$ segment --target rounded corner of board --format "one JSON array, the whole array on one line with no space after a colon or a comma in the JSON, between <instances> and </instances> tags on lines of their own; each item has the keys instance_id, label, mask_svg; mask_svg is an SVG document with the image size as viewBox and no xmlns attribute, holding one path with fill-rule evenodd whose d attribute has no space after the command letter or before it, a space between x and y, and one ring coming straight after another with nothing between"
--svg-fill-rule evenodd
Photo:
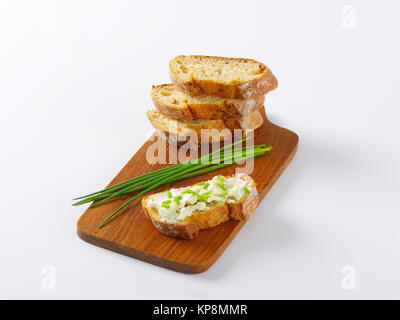
<instances>
[{"instance_id":1,"label":"rounded corner of board","mask_svg":"<svg viewBox=\"0 0 400 320\"><path fill-rule=\"evenodd\" d=\"M86 242L89 242L90 243L89 239L89 235L80 227L79 220L78 221L76 228L76 233L78 237L82 240Z\"/></svg>"}]
</instances>

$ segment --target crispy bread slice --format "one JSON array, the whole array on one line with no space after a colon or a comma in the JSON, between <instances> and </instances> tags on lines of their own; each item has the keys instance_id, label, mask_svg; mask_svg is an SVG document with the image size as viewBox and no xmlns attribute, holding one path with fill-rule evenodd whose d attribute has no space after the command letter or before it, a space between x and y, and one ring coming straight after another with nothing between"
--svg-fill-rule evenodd
<instances>
[{"instance_id":1,"label":"crispy bread slice","mask_svg":"<svg viewBox=\"0 0 400 320\"><path fill-rule=\"evenodd\" d=\"M189 96L172 84L165 84L152 87L151 93L151 97L157 109L165 115L171 118L184 121L191 121L197 119L223 119L246 116L263 106L265 99L264 95L254 97L254 98L245 100L235 99L227 99L216 96L209 96L204 94L194 97Z\"/></svg>"},{"instance_id":2,"label":"crispy bread slice","mask_svg":"<svg viewBox=\"0 0 400 320\"><path fill-rule=\"evenodd\" d=\"M170 77L173 83L180 89L191 96L198 96L203 94L217 96L225 98L244 99L252 99L260 95L264 95L278 86L277 80L270 70L263 64L251 59L231 58L195 55L187 56L182 55L174 58L169 62Z\"/></svg>"},{"instance_id":3,"label":"crispy bread slice","mask_svg":"<svg viewBox=\"0 0 400 320\"><path fill-rule=\"evenodd\" d=\"M247 116L239 118L229 118L225 120L219 119L199 119L187 122L185 122L168 118L156 109L151 109L146 114L153 126L153 127L161 131L169 137L174 136L176 141L184 142L190 139L198 143L202 143L202 136L207 139L207 143L211 140L215 142L232 139L233 130L238 129L242 129L241 135L244 136L258 128L263 124L263 117L259 111L255 111ZM234 132L237 137L238 132ZM209 130L205 132L204 130Z\"/></svg>"},{"instance_id":4,"label":"crispy bread slice","mask_svg":"<svg viewBox=\"0 0 400 320\"><path fill-rule=\"evenodd\" d=\"M212 201L206 210L198 210L182 219L173 219L174 217L167 219L159 213L159 212L152 204L152 200L167 198L168 191L153 194L142 198L142 206L146 215L160 232L168 236L184 239L192 239L197 236L200 230L214 227L222 223L232 220L239 221L248 219L258 205L258 194L255 182L250 176L243 174L230 176L246 180L248 192L241 197L239 201L230 202L224 201ZM211 180L202 182L202 184L208 184ZM227 179L230 177L223 177Z\"/></svg>"}]
</instances>

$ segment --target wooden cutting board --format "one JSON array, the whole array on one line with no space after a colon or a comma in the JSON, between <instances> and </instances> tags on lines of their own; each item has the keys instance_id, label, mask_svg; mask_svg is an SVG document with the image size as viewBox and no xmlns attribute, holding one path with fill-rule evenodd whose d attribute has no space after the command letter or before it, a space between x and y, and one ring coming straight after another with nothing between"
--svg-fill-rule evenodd
<instances>
[{"instance_id":1,"label":"wooden cutting board","mask_svg":"<svg viewBox=\"0 0 400 320\"><path fill-rule=\"evenodd\" d=\"M192 240L180 240L165 236L159 232L145 216L141 207L140 198L132 203L123 211L101 229L97 229L100 223L129 198L129 197L112 201L91 209L86 210L77 223L77 233L80 238L92 244L132 257L173 270L186 273L198 273L206 271L217 259L236 235L246 221L236 222L231 221L210 229L200 231L198 237ZM250 175L256 182L261 201L272 186L287 166L294 155L298 144L298 137L295 133L268 122L264 112L265 124L255 131L255 144L273 145L274 149L264 155L255 158L253 171ZM138 175L166 166L158 164L150 165L146 159L146 149L155 142L151 137L139 150L111 182L109 186ZM222 169L185 180L162 186L154 191L155 192L175 187L190 185L202 180L207 180L216 175L231 175L239 165L231 165ZM257 210L252 214L258 214Z\"/></svg>"}]
</instances>

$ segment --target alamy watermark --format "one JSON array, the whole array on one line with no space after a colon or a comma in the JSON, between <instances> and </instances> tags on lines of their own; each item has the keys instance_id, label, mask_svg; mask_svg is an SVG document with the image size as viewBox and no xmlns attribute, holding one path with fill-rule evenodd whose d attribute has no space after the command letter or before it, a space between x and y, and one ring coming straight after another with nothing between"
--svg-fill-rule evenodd
<instances>
[{"instance_id":1,"label":"alamy watermark","mask_svg":"<svg viewBox=\"0 0 400 320\"><path fill-rule=\"evenodd\" d=\"M342 273L341 286L344 290L355 290L356 288L356 268L352 265L344 265L341 270Z\"/></svg>"},{"instance_id":2,"label":"alamy watermark","mask_svg":"<svg viewBox=\"0 0 400 320\"><path fill-rule=\"evenodd\" d=\"M341 25L344 30L355 30L357 26L357 10L355 6L353 5L349 4L343 6L341 11L342 17L341 21Z\"/></svg>"},{"instance_id":3,"label":"alamy watermark","mask_svg":"<svg viewBox=\"0 0 400 320\"><path fill-rule=\"evenodd\" d=\"M41 271L42 273L41 286L43 290L55 290L56 288L56 268L52 265L47 265L43 266Z\"/></svg>"},{"instance_id":4,"label":"alamy watermark","mask_svg":"<svg viewBox=\"0 0 400 320\"><path fill-rule=\"evenodd\" d=\"M242 149L243 147L250 148L254 145L254 132L240 129L201 129L199 134L198 130L185 129L184 133L174 134L170 132L178 132L179 128L174 127L174 125L170 125L167 133L158 129L149 140L153 142L146 150L146 159L149 164L175 164L203 157L202 163L208 163L217 164L222 162L230 164L235 163L243 165L236 168L236 173L242 173L251 174L254 169L254 158L250 157L246 159L237 156L232 158L232 153ZM215 152L222 147L226 147L222 151L222 160L219 152L209 160L205 155ZM239 142L245 137L245 141ZM232 146L228 145L235 144Z\"/></svg>"},{"instance_id":5,"label":"alamy watermark","mask_svg":"<svg viewBox=\"0 0 400 320\"><path fill-rule=\"evenodd\" d=\"M43 4L41 8L41 18L42 26L47 29L50 29L55 27L56 25L56 10L54 5L52 4Z\"/></svg>"}]
</instances>

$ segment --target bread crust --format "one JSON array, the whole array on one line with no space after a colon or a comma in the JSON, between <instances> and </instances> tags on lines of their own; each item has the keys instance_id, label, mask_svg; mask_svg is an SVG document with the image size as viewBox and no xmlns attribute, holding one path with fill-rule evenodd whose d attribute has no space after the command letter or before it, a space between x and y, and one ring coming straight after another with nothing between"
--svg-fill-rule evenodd
<instances>
[{"instance_id":1,"label":"bread crust","mask_svg":"<svg viewBox=\"0 0 400 320\"><path fill-rule=\"evenodd\" d=\"M221 119L225 120L229 118L237 118L248 115L262 107L265 101L265 96L263 95L257 96L251 99L223 99L213 103L197 103L193 101L187 101L184 107L177 107L173 105L169 105L164 103L157 98L154 92L153 88L161 88L165 86L169 86L169 83L153 87L150 95L155 106L161 113L173 119L184 121L190 121L198 119Z\"/></svg>"},{"instance_id":2,"label":"bread crust","mask_svg":"<svg viewBox=\"0 0 400 320\"><path fill-rule=\"evenodd\" d=\"M183 222L173 223L166 221L162 221L157 217L157 213L152 212L150 208L146 206L146 201L151 195L142 198L142 207L147 218L151 220L154 226L163 234L171 237L183 239L192 239L196 237L200 230L211 228L223 223L231 220L240 221L248 219L255 210L258 204L259 198L255 182L250 176L250 193L244 196L241 201L233 203L224 203L208 210L198 212L186 218Z\"/></svg>"},{"instance_id":3,"label":"bread crust","mask_svg":"<svg viewBox=\"0 0 400 320\"><path fill-rule=\"evenodd\" d=\"M190 106L183 108L177 108L163 103L158 99L157 98L154 91L154 88L160 87L160 88L169 86L169 84L164 84L157 86L153 86L150 95L154 105L159 111L170 118L185 121L190 121L194 119L191 111L189 107Z\"/></svg>"},{"instance_id":4,"label":"bread crust","mask_svg":"<svg viewBox=\"0 0 400 320\"><path fill-rule=\"evenodd\" d=\"M251 99L257 96L264 95L270 91L274 90L278 85L278 81L269 68L264 65L252 59L226 58L223 59L235 61L237 60L257 62L262 66L264 70L260 77L247 81L236 81L229 83L220 82L212 80L199 79L193 78L193 74L190 80L184 80L179 77L172 66L174 60L184 56L178 56L171 60L169 66L169 72L171 80L180 90L191 96L198 96L202 94L219 96L224 98L245 99ZM220 59L222 57L193 55L194 58L209 58Z\"/></svg>"},{"instance_id":5,"label":"bread crust","mask_svg":"<svg viewBox=\"0 0 400 320\"><path fill-rule=\"evenodd\" d=\"M228 207L229 207L230 217L233 220L239 221L248 219L252 214L255 210L258 204L259 198L259 197L256 186L254 180L254 188L251 188L249 193L248 196L243 199L239 202L235 203L227 203Z\"/></svg>"}]
</instances>

